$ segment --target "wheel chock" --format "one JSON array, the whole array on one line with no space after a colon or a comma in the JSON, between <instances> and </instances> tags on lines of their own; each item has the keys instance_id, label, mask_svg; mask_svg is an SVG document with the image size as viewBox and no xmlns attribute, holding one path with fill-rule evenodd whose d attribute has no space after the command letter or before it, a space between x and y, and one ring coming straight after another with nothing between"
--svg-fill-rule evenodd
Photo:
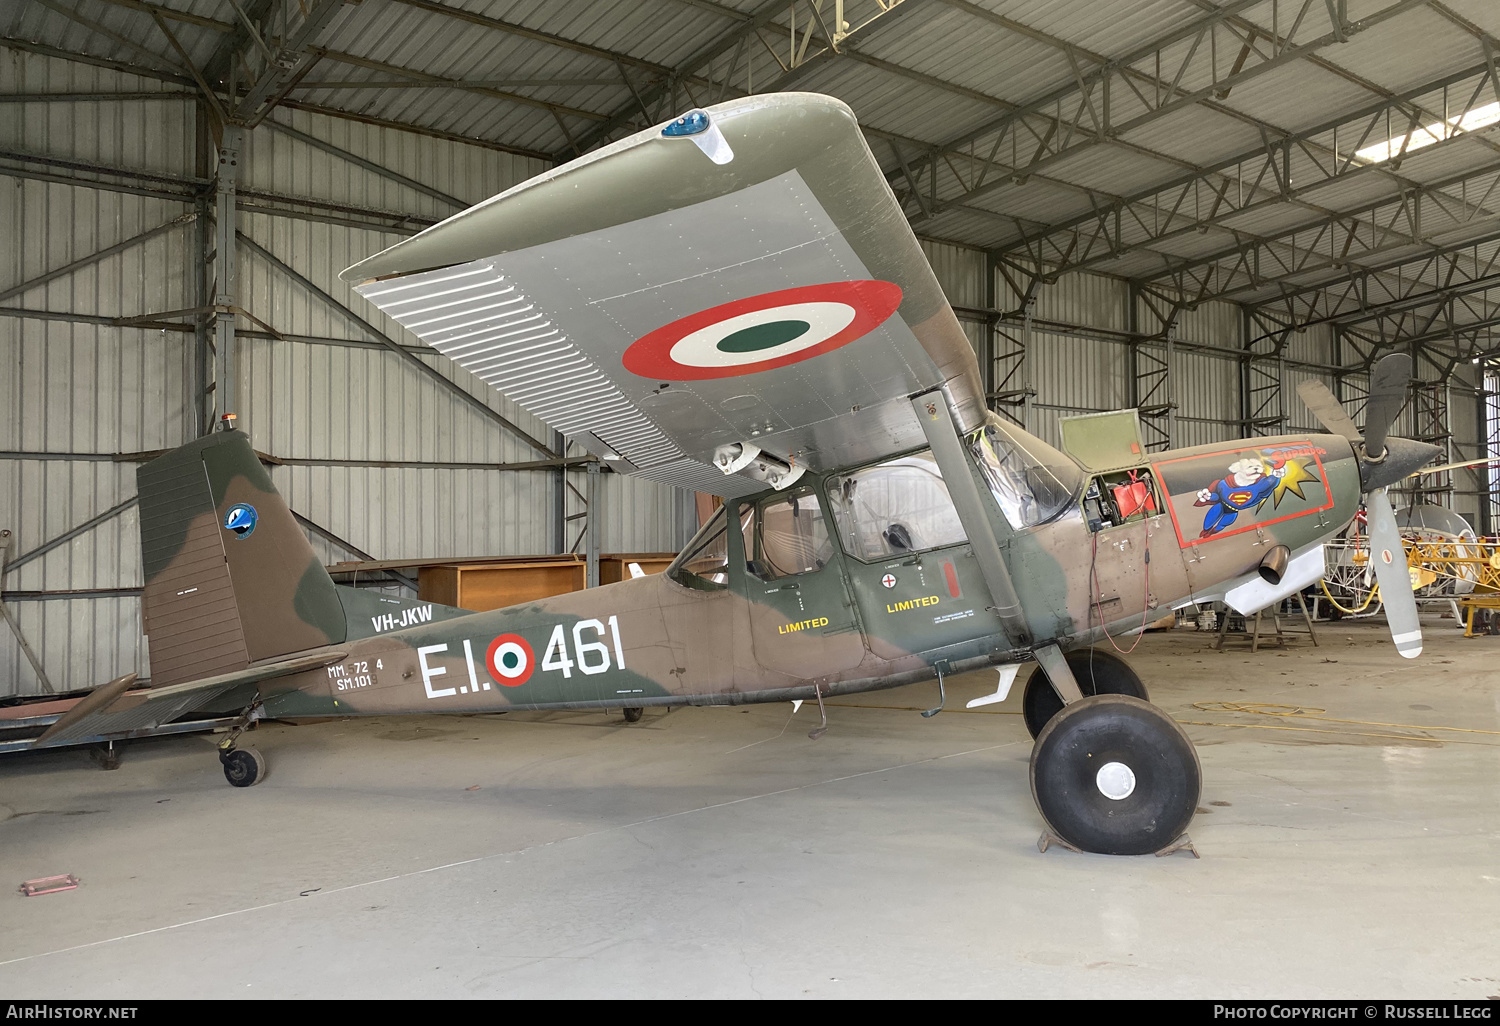
<instances>
[{"instance_id":1,"label":"wheel chock","mask_svg":"<svg viewBox=\"0 0 1500 1026\"><path fill-rule=\"evenodd\" d=\"M1196 859L1202 859L1190 837L1186 833L1153 854L1158 858L1165 857L1181 852L1188 852ZM1079 854L1087 853L1055 834L1049 829L1045 829L1040 836L1037 845L1040 853L1045 853L1053 844Z\"/></svg>"}]
</instances>

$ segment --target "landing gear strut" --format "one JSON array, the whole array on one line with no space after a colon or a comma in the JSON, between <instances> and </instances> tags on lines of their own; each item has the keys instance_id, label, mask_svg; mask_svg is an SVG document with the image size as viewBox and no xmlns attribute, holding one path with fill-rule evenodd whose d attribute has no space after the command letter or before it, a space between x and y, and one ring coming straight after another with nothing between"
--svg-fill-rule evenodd
<instances>
[{"instance_id":1,"label":"landing gear strut","mask_svg":"<svg viewBox=\"0 0 1500 1026\"><path fill-rule=\"evenodd\" d=\"M102 770L111 771L116 769L120 766L121 749L116 747L115 741L109 741L93 746L90 755Z\"/></svg>"},{"instance_id":2,"label":"landing gear strut","mask_svg":"<svg viewBox=\"0 0 1500 1026\"><path fill-rule=\"evenodd\" d=\"M1099 694L1065 706L1045 724L1033 750L1030 767L1031 792L1047 824L1060 839L1079 849L1103 854L1138 855L1165 850L1182 836L1193 816L1201 794L1201 767L1194 746L1174 719L1142 699L1120 694Z\"/></svg>"},{"instance_id":3,"label":"landing gear strut","mask_svg":"<svg viewBox=\"0 0 1500 1026\"><path fill-rule=\"evenodd\" d=\"M253 748L236 748L236 741L245 730L251 728L256 720L259 707L258 703L249 708L237 720L218 747L220 760L226 780L234 787L250 787L264 779L266 772L266 762L264 756Z\"/></svg>"},{"instance_id":4,"label":"landing gear strut","mask_svg":"<svg viewBox=\"0 0 1500 1026\"><path fill-rule=\"evenodd\" d=\"M1125 660L1105 650L1089 648L1075 650L1066 654L1067 664L1085 698L1097 694L1127 695L1146 701L1150 701L1145 685ZM1023 719L1032 739L1038 738L1050 720L1064 708L1062 700L1052 686L1043 667L1038 665L1027 680L1022 702Z\"/></svg>"}]
</instances>

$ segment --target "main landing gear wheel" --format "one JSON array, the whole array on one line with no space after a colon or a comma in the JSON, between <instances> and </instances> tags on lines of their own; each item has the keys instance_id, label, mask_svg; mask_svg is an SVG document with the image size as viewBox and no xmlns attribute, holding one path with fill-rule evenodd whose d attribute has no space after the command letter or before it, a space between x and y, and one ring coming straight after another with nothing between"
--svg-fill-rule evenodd
<instances>
[{"instance_id":1,"label":"main landing gear wheel","mask_svg":"<svg viewBox=\"0 0 1500 1026\"><path fill-rule=\"evenodd\" d=\"M1142 700L1123 695L1097 695L1067 706L1046 725L1033 750L1030 767L1031 792L1047 824L1058 837L1078 849L1102 854L1137 855L1160 851L1184 834L1201 797L1201 768L1195 748L1177 723L1159 709Z\"/></svg>"},{"instance_id":2,"label":"main landing gear wheel","mask_svg":"<svg viewBox=\"0 0 1500 1026\"><path fill-rule=\"evenodd\" d=\"M220 755L226 780L232 785L238 787L250 787L264 779L266 771L265 758L256 749L232 749Z\"/></svg>"},{"instance_id":3,"label":"main landing gear wheel","mask_svg":"<svg viewBox=\"0 0 1500 1026\"><path fill-rule=\"evenodd\" d=\"M643 708L639 707L624 707L623 712L624 720L629 723L639 722L643 715Z\"/></svg>"},{"instance_id":4,"label":"main landing gear wheel","mask_svg":"<svg viewBox=\"0 0 1500 1026\"><path fill-rule=\"evenodd\" d=\"M1146 701L1150 701L1145 685L1125 660L1109 652L1095 648L1075 650L1066 654L1066 661L1075 678L1084 697L1100 694L1128 695ZM1050 720L1063 708L1064 703L1053 688L1043 667L1038 665L1027 680L1022 703L1024 721L1031 738L1036 739Z\"/></svg>"}]
</instances>

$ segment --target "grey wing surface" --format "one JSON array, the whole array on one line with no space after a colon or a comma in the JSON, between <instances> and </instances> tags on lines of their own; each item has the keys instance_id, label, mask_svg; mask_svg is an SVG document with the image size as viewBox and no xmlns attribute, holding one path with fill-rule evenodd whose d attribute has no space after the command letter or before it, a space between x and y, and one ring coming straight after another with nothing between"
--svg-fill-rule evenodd
<instances>
[{"instance_id":1,"label":"grey wing surface","mask_svg":"<svg viewBox=\"0 0 1500 1026\"><path fill-rule=\"evenodd\" d=\"M698 113L709 129L692 136L668 136L658 125L498 195L344 271L358 292L432 346L616 468L676 485L732 497L765 488L764 466L731 455L761 453L780 465L822 470L874 459L924 443L907 397L941 386L962 428L977 427L985 407L975 355L849 111L840 101L811 93L739 99Z\"/></svg>"}]
</instances>

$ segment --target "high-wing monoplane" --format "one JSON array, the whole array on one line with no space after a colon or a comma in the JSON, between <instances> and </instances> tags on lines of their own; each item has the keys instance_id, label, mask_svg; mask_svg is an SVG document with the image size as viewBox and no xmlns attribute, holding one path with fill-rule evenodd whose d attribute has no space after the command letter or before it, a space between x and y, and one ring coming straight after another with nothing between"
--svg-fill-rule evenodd
<instances>
[{"instance_id":1,"label":"high-wing monoplane","mask_svg":"<svg viewBox=\"0 0 1500 1026\"><path fill-rule=\"evenodd\" d=\"M826 96L778 93L692 111L515 187L346 270L355 291L432 346L619 471L722 496L723 504L664 573L479 614L351 591L329 580L241 431L216 432L140 469L141 526L154 689L129 693L126 678L101 687L37 742L127 734L212 702L241 709L241 727L258 717L618 708L808 701L998 667L997 692L970 705L1004 700L1021 664L1036 661L1023 695L1034 797L1051 831L1077 848L1122 855L1160 850L1182 835L1200 798L1200 767L1192 744L1121 658L1095 643L1138 629L1170 609L1215 600L1253 612L1321 578L1323 544L1368 505L1374 554L1397 651L1415 657L1422 640L1387 488L1429 460L1436 447L1386 435L1404 399L1410 360L1389 356L1374 368L1363 432L1322 385L1301 392L1330 433L1254 438L1165 452L1144 452L1132 412L1069 421L1062 452L989 410L973 351L846 105ZM220 748L228 780L256 784L265 766L234 730Z\"/></svg>"}]
</instances>

